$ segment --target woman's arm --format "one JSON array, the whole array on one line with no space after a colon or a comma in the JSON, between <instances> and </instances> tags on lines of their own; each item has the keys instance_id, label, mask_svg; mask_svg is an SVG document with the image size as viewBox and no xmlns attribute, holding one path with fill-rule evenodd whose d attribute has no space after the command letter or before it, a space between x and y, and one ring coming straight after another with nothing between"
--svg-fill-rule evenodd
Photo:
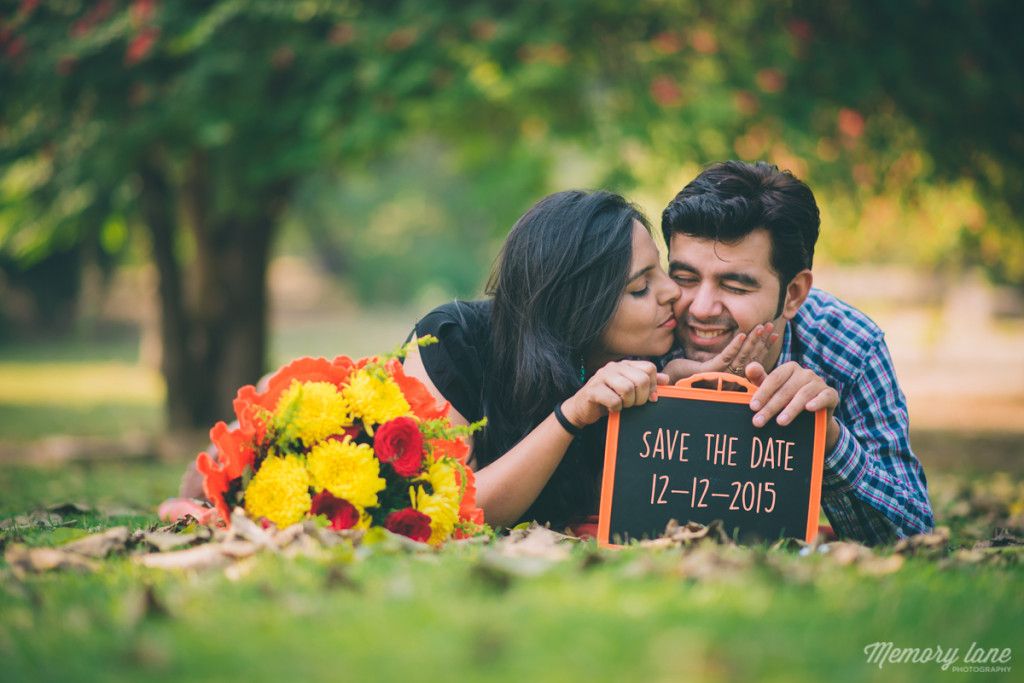
<instances>
[{"instance_id":1,"label":"woman's arm","mask_svg":"<svg viewBox=\"0 0 1024 683\"><path fill-rule=\"evenodd\" d=\"M484 512L485 521L494 526L509 526L519 519L536 499L563 458L573 438L559 423L553 413L539 424L510 450L476 473L477 504ZM654 363L627 360L610 363L603 367L575 394L564 401L562 407L565 417L578 428L592 424L609 412L655 400L657 383L667 383L667 375L656 373ZM415 349L406 358L404 368L406 374L418 378L438 400L446 400L430 379L418 353ZM452 408L450 414L453 424L466 424L465 418Z\"/></svg>"}]
</instances>

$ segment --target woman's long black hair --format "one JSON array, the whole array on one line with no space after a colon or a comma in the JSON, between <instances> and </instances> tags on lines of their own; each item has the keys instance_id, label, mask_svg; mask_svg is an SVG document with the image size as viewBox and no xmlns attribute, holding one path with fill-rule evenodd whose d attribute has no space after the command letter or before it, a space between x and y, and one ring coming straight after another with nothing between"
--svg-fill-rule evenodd
<instances>
[{"instance_id":1,"label":"woman's long black hair","mask_svg":"<svg viewBox=\"0 0 1024 683\"><path fill-rule=\"evenodd\" d=\"M543 198L518 220L507 238L486 289L493 298L490 354L483 408L489 424L475 439L474 452L480 468L504 454L550 414L555 404L574 394L583 385L582 362L596 346L617 308L627 280L632 257L632 237L634 220L650 231L649 222L638 209L618 195L608 192L564 191ZM540 496L523 517L561 525L597 509L597 477L603 453L586 453L578 436Z\"/></svg>"}]
</instances>

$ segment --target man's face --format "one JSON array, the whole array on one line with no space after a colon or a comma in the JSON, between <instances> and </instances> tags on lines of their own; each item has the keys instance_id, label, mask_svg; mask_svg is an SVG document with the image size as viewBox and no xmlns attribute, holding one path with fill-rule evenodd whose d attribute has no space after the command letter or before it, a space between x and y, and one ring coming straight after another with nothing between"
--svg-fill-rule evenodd
<instances>
[{"instance_id":1,"label":"man's face","mask_svg":"<svg viewBox=\"0 0 1024 683\"><path fill-rule=\"evenodd\" d=\"M676 330L677 339L684 348L687 358L704 362L721 352L738 332L749 333L756 325L775 320L776 328L781 333L781 321L775 319L778 307L781 283L770 263L771 239L767 229L756 229L737 243L727 244L709 239L701 239L678 233L672 235L669 246L669 274L681 288L682 294L674 309L679 324ZM781 349L781 335L776 345Z\"/></svg>"}]
</instances>

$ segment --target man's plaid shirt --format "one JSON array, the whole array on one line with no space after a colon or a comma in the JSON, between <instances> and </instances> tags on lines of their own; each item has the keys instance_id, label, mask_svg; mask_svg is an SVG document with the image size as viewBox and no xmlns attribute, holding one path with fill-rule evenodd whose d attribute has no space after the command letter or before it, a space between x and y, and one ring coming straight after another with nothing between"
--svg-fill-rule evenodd
<instances>
[{"instance_id":1,"label":"man's plaid shirt","mask_svg":"<svg viewBox=\"0 0 1024 683\"><path fill-rule=\"evenodd\" d=\"M837 535L873 545L932 530L934 524L925 475L910 446L908 432L909 422L905 398L898 384L882 330L866 315L822 290L812 289L807 300L785 329L779 365L792 360L816 373L838 392L840 401L834 415L840 426L840 436L832 452L825 455L821 504Z\"/></svg>"}]
</instances>

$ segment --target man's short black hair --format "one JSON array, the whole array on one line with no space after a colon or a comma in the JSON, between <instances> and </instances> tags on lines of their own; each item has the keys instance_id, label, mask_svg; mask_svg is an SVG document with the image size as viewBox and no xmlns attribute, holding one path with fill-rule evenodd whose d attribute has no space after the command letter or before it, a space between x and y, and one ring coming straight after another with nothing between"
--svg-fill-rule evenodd
<instances>
[{"instance_id":1,"label":"man's short black hair","mask_svg":"<svg viewBox=\"0 0 1024 683\"><path fill-rule=\"evenodd\" d=\"M813 194L807 185L787 171L780 171L777 166L761 161L753 163L726 161L711 165L681 190L665 209L662 216L662 230L667 246L673 233L677 233L729 243L738 242L755 229L766 228L770 234L772 251L770 263L779 276L783 292L796 273L812 267L814 248L819 233L820 215Z\"/></svg>"}]
</instances>

